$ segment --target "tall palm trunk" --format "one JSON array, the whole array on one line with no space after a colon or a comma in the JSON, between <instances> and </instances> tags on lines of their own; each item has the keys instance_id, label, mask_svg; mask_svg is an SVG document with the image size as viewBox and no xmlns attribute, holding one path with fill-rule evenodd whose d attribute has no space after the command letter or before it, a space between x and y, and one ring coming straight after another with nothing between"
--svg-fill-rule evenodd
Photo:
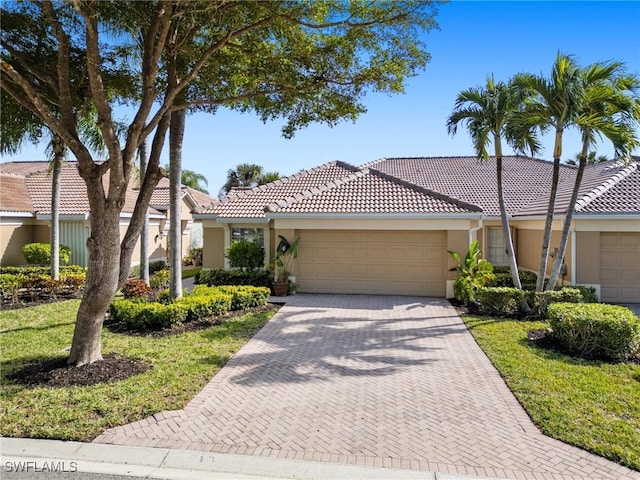
<instances>
[{"instance_id":1,"label":"tall palm trunk","mask_svg":"<svg viewBox=\"0 0 640 480\"><path fill-rule=\"evenodd\" d=\"M556 284L563 263L570 230L576 203L583 176L587 163L587 158L589 146L589 139L587 134L583 132L583 145L572 193L565 217L561 238L558 250L550 276L549 281L550 289ZM571 280L575 282L576 279Z\"/></svg>"},{"instance_id":2,"label":"tall palm trunk","mask_svg":"<svg viewBox=\"0 0 640 480\"><path fill-rule=\"evenodd\" d=\"M523 289L520 281L516 257L510 228L508 214L504 198L503 183L503 163L501 143L500 137L496 135L494 138L494 142L496 153L496 167L498 195L500 212L506 251L509 261L514 287L518 289ZM531 309L527 302L523 297L521 306L521 310L525 313L530 313Z\"/></svg>"},{"instance_id":3,"label":"tall palm trunk","mask_svg":"<svg viewBox=\"0 0 640 480\"><path fill-rule=\"evenodd\" d=\"M185 119L186 115L184 110L172 112L169 137L170 159L170 260L171 264L170 277L170 294L171 298L180 298L182 295L182 280L181 276L182 268L182 239L181 216L182 193L181 188L181 169L182 147L185 125Z\"/></svg>"},{"instance_id":4,"label":"tall palm trunk","mask_svg":"<svg viewBox=\"0 0 640 480\"><path fill-rule=\"evenodd\" d=\"M51 208L51 223L50 236L51 256L50 260L51 278L55 280L59 280L60 255L59 257L60 243L59 232L61 173L62 167L62 162L64 158L66 148L60 136L54 135L52 141L52 146L54 154L52 164L52 185Z\"/></svg>"},{"instance_id":5,"label":"tall palm trunk","mask_svg":"<svg viewBox=\"0 0 640 480\"><path fill-rule=\"evenodd\" d=\"M555 202L559 180L560 165L560 161L562 150L562 136L563 132L560 128L556 133L554 152L554 161L550 194L546 216L541 254L536 287L536 291L540 292L545 289L545 278L547 266L549 248L551 240L552 226L555 207ZM546 288L553 288L549 281Z\"/></svg>"},{"instance_id":6,"label":"tall palm trunk","mask_svg":"<svg viewBox=\"0 0 640 480\"><path fill-rule=\"evenodd\" d=\"M149 242L149 231L148 212L144 217L140 238L140 278L149 286L149 254L148 250ZM139 171L140 181L140 185L144 184L144 179L146 174L147 164L147 147L146 140L139 146L139 156L140 166Z\"/></svg>"}]
</instances>

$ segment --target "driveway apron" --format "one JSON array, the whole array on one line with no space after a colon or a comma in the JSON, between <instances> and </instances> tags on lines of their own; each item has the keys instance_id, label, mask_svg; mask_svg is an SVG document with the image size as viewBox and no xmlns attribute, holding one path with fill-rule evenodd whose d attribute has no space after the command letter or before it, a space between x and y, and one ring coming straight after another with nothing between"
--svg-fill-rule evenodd
<instances>
[{"instance_id":1,"label":"driveway apron","mask_svg":"<svg viewBox=\"0 0 640 480\"><path fill-rule=\"evenodd\" d=\"M325 295L297 295L291 298L262 330L254 336L183 410L159 413L141 421L105 431L94 442L276 457L518 479L555 480L640 479L639 473L540 434L447 300L418 297Z\"/></svg>"}]
</instances>

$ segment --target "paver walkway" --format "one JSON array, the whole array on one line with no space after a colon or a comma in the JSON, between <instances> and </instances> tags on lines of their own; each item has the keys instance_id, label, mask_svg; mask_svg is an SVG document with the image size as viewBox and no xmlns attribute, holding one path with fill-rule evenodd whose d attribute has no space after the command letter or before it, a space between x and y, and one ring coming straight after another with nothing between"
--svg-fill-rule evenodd
<instances>
[{"instance_id":1,"label":"paver walkway","mask_svg":"<svg viewBox=\"0 0 640 480\"><path fill-rule=\"evenodd\" d=\"M547 480L640 479L639 473L540 434L447 301L415 297L316 295L298 295L292 298L250 342L246 344L183 410L159 413L147 419L104 432L94 442L162 447L391 467L504 478Z\"/></svg>"}]
</instances>

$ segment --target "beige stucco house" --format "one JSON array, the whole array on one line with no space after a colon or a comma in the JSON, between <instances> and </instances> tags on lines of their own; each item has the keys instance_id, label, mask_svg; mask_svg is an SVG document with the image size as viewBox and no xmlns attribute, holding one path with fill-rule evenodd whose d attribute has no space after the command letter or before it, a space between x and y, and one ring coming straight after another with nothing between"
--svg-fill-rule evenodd
<instances>
[{"instance_id":1,"label":"beige stucco house","mask_svg":"<svg viewBox=\"0 0 640 480\"><path fill-rule=\"evenodd\" d=\"M300 236L298 254L293 273L299 292L392 294L406 295L451 296L454 261L447 250L465 253L472 239L478 239L485 257L495 264L507 264L497 198L495 161L481 162L474 157L438 157L434 158L386 158L358 167L341 162L332 162L256 188L233 191L219 203L193 215L203 223L204 268L226 267L224 250L234 239L249 238L262 242L267 253L266 263L271 263L280 234L290 241ZM615 161L589 167L585 173L566 251L564 283L594 286L604 302L640 302L640 160L636 158L626 165ZM537 271L552 168L552 162L532 158L512 156L504 159L505 195L518 260L520 268ZM575 167L562 165L550 253L555 254L576 171Z\"/></svg>"},{"instance_id":2,"label":"beige stucco house","mask_svg":"<svg viewBox=\"0 0 640 480\"><path fill-rule=\"evenodd\" d=\"M0 262L2 266L25 264L21 249L28 242L50 242L51 202L51 179L48 162L0 162ZM90 233L90 213L85 183L79 175L76 162L64 162L61 175L60 222L60 243L71 247L71 264L86 266L88 262L86 241ZM166 249L169 226L169 180L163 177L154 191L149 210L149 246L150 261L167 259ZM187 187L183 187L182 218L183 239L182 244L183 256L188 253L194 228L192 212L209 207L218 200ZM137 197L137 191L132 185L128 190L120 221L121 238L125 234ZM139 264L139 255L133 254L132 265ZM135 251L140 250L139 242Z\"/></svg>"}]
</instances>

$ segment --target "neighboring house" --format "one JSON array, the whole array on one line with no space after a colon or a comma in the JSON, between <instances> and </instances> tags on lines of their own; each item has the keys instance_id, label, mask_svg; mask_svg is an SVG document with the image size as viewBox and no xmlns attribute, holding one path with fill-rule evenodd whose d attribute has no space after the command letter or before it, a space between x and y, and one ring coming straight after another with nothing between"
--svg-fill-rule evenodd
<instances>
[{"instance_id":1,"label":"neighboring house","mask_svg":"<svg viewBox=\"0 0 640 480\"><path fill-rule=\"evenodd\" d=\"M51 201L51 187L52 181L48 162L9 162L0 164L0 262L1 266L25 264L21 249L26 243L37 242L50 243ZM90 234L89 204L84 181L79 175L76 162L64 162L61 177L60 220L60 243L69 246L72 252L71 264L86 266L88 262L86 241ZM168 179L162 179L153 195L149 211L149 254L151 260L167 260L166 244L169 226L168 213L169 206ZM211 206L217 200L187 187L183 187L183 252L188 254L192 221L192 212ZM122 211L120 225L121 239L125 233L137 199L137 191L130 185ZM132 258L132 266L139 263L139 243Z\"/></svg>"},{"instance_id":2,"label":"neighboring house","mask_svg":"<svg viewBox=\"0 0 640 480\"><path fill-rule=\"evenodd\" d=\"M264 245L270 264L280 235L291 241L299 236L298 255L293 273L300 292L393 294L408 295L451 296L455 262L447 251L466 252L471 241L478 239L485 257L497 265L508 265L497 198L495 159L483 163L474 157L437 157L433 158L386 158L358 167L340 162L332 162L259 187L232 191L217 204L194 215L204 226L204 268L225 267L224 249L235 239L255 239ZM585 173L565 257L566 270L561 281L594 286L604 302L640 302L640 171L637 157L627 166L614 161L588 167ZM504 157L505 194L519 267L534 271L538 268L553 163L527 157ZM562 165L551 247L552 255L559 244L562 225L577 167Z\"/></svg>"}]
</instances>

